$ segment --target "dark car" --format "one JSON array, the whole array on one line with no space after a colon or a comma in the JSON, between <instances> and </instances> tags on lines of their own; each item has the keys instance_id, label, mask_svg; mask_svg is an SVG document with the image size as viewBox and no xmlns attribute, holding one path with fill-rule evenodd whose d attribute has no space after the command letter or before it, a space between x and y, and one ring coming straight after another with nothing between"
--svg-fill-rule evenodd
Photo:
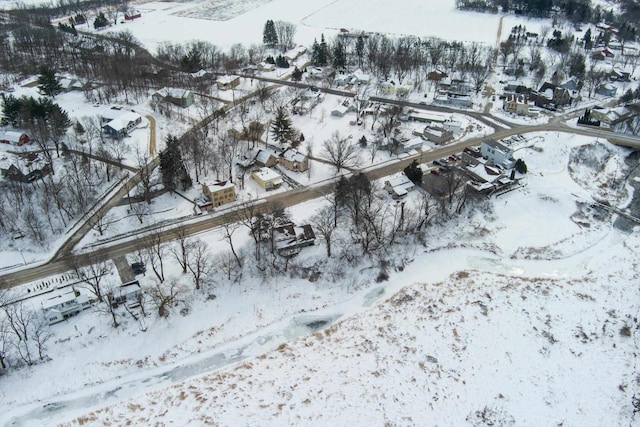
<instances>
[{"instance_id":1,"label":"dark car","mask_svg":"<svg viewBox=\"0 0 640 427\"><path fill-rule=\"evenodd\" d=\"M131 268L134 274L136 275L143 274L146 272L146 268L144 263L140 262L135 262L131 264Z\"/></svg>"}]
</instances>

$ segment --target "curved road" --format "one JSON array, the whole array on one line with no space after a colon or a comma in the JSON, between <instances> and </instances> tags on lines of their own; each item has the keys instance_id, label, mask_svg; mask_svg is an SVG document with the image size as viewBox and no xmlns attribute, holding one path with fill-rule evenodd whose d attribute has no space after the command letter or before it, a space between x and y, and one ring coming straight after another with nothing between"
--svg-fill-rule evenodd
<instances>
[{"instance_id":1,"label":"curved road","mask_svg":"<svg viewBox=\"0 0 640 427\"><path fill-rule=\"evenodd\" d=\"M159 232L163 242L168 242L178 238L177 229L181 228L188 237L227 223L238 221L237 206L221 212L198 217L170 227L158 225L113 241L95 246L80 254L71 254L72 247L61 248L51 262L0 275L0 280L15 286L67 271L73 263L85 266L98 257L113 258L137 251L143 246L142 235L154 230ZM478 145L487 137L483 136L447 145L434 150L417 154L375 166L363 172L372 180L396 173L402 170L415 159L419 159L423 162L429 162L461 151L467 147ZM289 207L328 194L333 191L337 177L322 184L271 195L261 200L278 203L281 207ZM488 137L500 139L519 134L546 131L559 132L605 138L611 135L606 132L585 128L572 128L560 123L550 123L530 126L521 126L508 129L500 129Z\"/></svg>"}]
</instances>

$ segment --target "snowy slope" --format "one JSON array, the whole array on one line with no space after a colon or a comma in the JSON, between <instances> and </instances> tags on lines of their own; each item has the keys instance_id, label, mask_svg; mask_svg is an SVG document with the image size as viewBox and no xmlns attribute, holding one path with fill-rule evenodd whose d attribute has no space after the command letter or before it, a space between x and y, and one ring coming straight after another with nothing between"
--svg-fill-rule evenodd
<instances>
[{"instance_id":1,"label":"snowy slope","mask_svg":"<svg viewBox=\"0 0 640 427\"><path fill-rule=\"evenodd\" d=\"M628 188L620 186L625 151L582 137L540 133L516 153L528 162L530 171L526 187L492 200L444 227L434 227L426 247L397 247L397 257L406 260L387 283L377 284L361 272L363 283L355 288L343 287L344 296L323 296L324 279L309 286L298 283L300 295L263 308L268 318L281 306L288 312L311 305L301 295L312 292L316 307L212 347L200 332L176 347L174 359L187 375L175 375L175 369L128 375L126 354L143 355L121 346L116 360L123 359L123 386L105 385L103 394L90 387L58 400L61 411L32 410L28 416L13 418L27 425L47 425L57 422L88 425L122 424L227 425L486 425L548 425L587 426L634 425L632 398L639 391L637 314L640 307L637 254L640 249L638 229L629 235L611 227L613 217L589 207L590 199L605 197L622 207L631 195ZM248 303L274 298L274 288L253 287L242 294ZM243 316L226 319L224 330L256 316L248 309ZM201 349L210 371L187 353ZM206 319L205 314L194 309L190 323ZM324 330L312 331L326 321L328 326L339 317L340 321ZM159 336L151 329L144 340Z\"/></svg>"}]
</instances>

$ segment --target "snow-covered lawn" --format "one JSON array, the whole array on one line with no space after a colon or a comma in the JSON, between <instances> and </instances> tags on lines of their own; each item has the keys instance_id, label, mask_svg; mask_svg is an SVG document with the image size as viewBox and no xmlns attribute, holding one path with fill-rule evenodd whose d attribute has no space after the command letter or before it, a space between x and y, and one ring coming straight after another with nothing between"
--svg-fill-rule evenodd
<instances>
[{"instance_id":1,"label":"snow-covered lawn","mask_svg":"<svg viewBox=\"0 0 640 427\"><path fill-rule=\"evenodd\" d=\"M640 245L638 231L626 235L611 226L611 216L588 205L592 199L607 196L614 206L628 203L630 189L615 185L623 175L623 150L583 137L541 132L517 153L530 167L526 187L495 198L450 223L432 228L425 247L410 242L391 249L390 281L376 284L378 267L367 263L353 270L331 271L338 263L323 264L319 280L310 281L295 275L274 279L246 277L237 284L205 290L216 299L193 298L189 315L160 320L151 314L141 324L124 315L121 328L112 331L108 317L90 311L54 327L49 362L27 369L9 371L0 383L4 419L37 426L68 421L93 425L114 423L199 425L210 423L225 425L339 424L383 424L479 425L480 418L499 420L505 425L583 425L630 424L632 395L638 390L634 360L637 349L638 288L632 285L638 273L637 256ZM302 224L326 202L319 200L294 207L289 214ZM229 250L219 230L199 235L217 255ZM325 250L320 242L299 255L299 266L321 261ZM250 240L243 227L234 234L234 243L241 248ZM150 272L140 282L147 287L153 281ZM170 275L181 277L173 265Z\"/></svg>"}]
</instances>

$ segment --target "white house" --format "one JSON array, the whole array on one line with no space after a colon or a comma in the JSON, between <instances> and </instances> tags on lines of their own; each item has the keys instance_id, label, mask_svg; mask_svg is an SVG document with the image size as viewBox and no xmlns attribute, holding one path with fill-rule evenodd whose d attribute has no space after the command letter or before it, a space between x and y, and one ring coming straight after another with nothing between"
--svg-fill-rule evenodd
<instances>
[{"instance_id":1,"label":"white house","mask_svg":"<svg viewBox=\"0 0 640 427\"><path fill-rule=\"evenodd\" d=\"M139 305L140 298L142 295L141 287L138 281L131 281L133 282L126 283L112 289L107 296L107 299L114 308L122 304L126 304L129 308Z\"/></svg>"},{"instance_id":2,"label":"white house","mask_svg":"<svg viewBox=\"0 0 640 427\"><path fill-rule=\"evenodd\" d=\"M57 294L41 302L42 309L49 324L53 324L58 323L68 318L73 316L90 307L91 303L88 295L81 293L80 289L71 288L64 290Z\"/></svg>"},{"instance_id":3,"label":"white house","mask_svg":"<svg viewBox=\"0 0 640 427\"><path fill-rule=\"evenodd\" d=\"M331 111L331 115L337 117L343 117L346 113L351 112L355 112L356 108L354 104L347 99L344 100L344 101Z\"/></svg>"},{"instance_id":4,"label":"white house","mask_svg":"<svg viewBox=\"0 0 640 427\"><path fill-rule=\"evenodd\" d=\"M301 56L307 51L306 47L302 46L298 46L298 47L291 49L286 52L285 51L284 57L289 61L293 61L297 59Z\"/></svg>"},{"instance_id":5,"label":"white house","mask_svg":"<svg viewBox=\"0 0 640 427\"><path fill-rule=\"evenodd\" d=\"M415 187L414 183L402 172L396 174L391 176L385 181L384 186L385 190L395 199L399 199L405 197L409 191L412 191Z\"/></svg>"},{"instance_id":6,"label":"white house","mask_svg":"<svg viewBox=\"0 0 640 427\"><path fill-rule=\"evenodd\" d=\"M513 157L513 152L504 145L494 140L486 140L481 142L481 153L483 157L487 158L488 161L493 164L508 169L513 168L515 164L515 160Z\"/></svg>"}]
</instances>

